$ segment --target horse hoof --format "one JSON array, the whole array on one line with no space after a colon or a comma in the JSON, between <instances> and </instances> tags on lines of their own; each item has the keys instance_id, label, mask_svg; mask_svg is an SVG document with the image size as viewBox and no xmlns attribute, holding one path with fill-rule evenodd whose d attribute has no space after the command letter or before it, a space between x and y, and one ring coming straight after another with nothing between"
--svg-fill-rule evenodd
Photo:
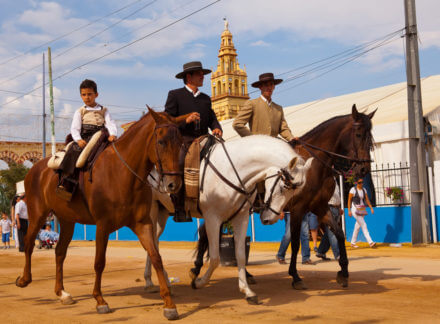
<instances>
[{"instance_id":1,"label":"horse hoof","mask_svg":"<svg viewBox=\"0 0 440 324\"><path fill-rule=\"evenodd\" d=\"M164 308L164 316L169 320L177 320L179 317L178 313L176 308Z\"/></svg>"},{"instance_id":2,"label":"horse hoof","mask_svg":"<svg viewBox=\"0 0 440 324\"><path fill-rule=\"evenodd\" d=\"M66 305L71 305L75 303L75 302L71 296L66 296L68 297L65 297L60 300L61 302L61 304Z\"/></svg>"},{"instance_id":3,"label":"horse hoof","mask_svg":"<svg viewBox=\"0 0 440 324\"><path fill-rule=\"evenodd\" d=\"M246 297L246 302L247 300L248 304L252 305L256 305L260 304L258 302L258 296L252 296L250 297Z\"/></svg>"},{"instance_id":4,"label":"horse hoof","mask_svg":"<svg viewBox=\"0 0 440 324\"><path fill-rule=\"evenodd\" d=\"M292 283L292 287L297 290L306 290L307 288L307 287L302 280L298 281Z\"/></svg>"},{"instance_id":5,"label":"horse hoof","mask_svg":"<svg viewBox=\"0 0 440 324\"><path fill-rule=\"evenodd\" d=\"M197 289L196 282L196 281L194 278L191 282L191 285L192 289Z\"/></svg>"},{"instance_id":6,"label":"horse hoof","mask_svg":"<svg viewBox=\"0 0 440 324\"><path fill-rule=\"evenodd\" d=\"M23 288L27 286L30 282L31 281L27 282L25 281L19 276L18 276L15 283L17 287Z\"/></svg>"},{"instance_id":7,"label":"horse hoof","mask_svg":"<svg viewBox=\"0 0 440 324\"><path fill-rule=\"evenodd\" d=\"M248 284L251 285L253 285L257 283L254 277L252 275L251 277L247 277L246 279Z\"/></svg>"},{"instance_id":8,"label":"horse hoof","mask_svg":"<svg viewBox=\"0 0 440 324\"><path fill-rule=\"evenodd\" d=\"M95 308L97 308L97 312L100 314L105 314L110 313L110 309L108 305L99 305Z\"/></svg>"},{"instance_id":9,"label":"horse hoof","mask_svg":"<svg viewBox=\"0 0 440 324\"><path fill-rule=\"evenodd\" d=\"M348 277L344 277L341 272L338 272L337 275L336 279L338 284L339 284L343 287L345 288L348 287Z\"/></svg>"},{"instance_id":10,"label":"horse hoof","mask_svg":"<svg viewBox=\"0 0 440 324\"><path fill-rule=\"evenodd\" d=\"M159 288L156 286L148 286L144 287L144 290L148 293L157 293L159 292Z\"/></svg>"}]
</instances>

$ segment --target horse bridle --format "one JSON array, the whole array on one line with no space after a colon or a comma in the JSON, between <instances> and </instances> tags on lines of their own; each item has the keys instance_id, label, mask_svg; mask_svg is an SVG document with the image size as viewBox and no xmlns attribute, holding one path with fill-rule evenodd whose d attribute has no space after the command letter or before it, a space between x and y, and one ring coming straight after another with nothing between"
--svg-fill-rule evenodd
<instances>
[{"instance_id":1,"label":"horse bridle","mask_svg":"<svg viewBox=\"0 0 440 324\"><path fill-rule=\"evenodd\" d=\"M174 124L168 123L166 124L156 125L154 132L156 145L155 146L156 151L157 161L159 168L158 173L159 171L160 179L159 181L162 181L164 175L178 176L182 176L183 175L182 171L165 171L163 170L162 161L161 161L159 152L158 147L158 142L157 135L156 131L161 128L168 127L173 127L177 129L178 129L178 126Z\"/></svg>"},{"instance_id":2,"label":"horse bridle","mask_svg":"<svg viewBox=\"0 0 440 324\"><path fill-rule=\"evenodd\" d=\"M183 172L167 171L163 171L162 163L160 157L158 149L158 142L157 135L156 133L157 129L165 127L173 127L178 128L177 125L168 123L166 124L156 125L154 130L156 149L156 154L158 162L159 168L158 172L160 176L159 183L163 180L163 175L174 175L181 176ZM114 150L118 157L128 170L140 181L144 184L151 187L151 184L146 181L141 177L131 168L120 154L118 150L117 150L114 142L112 142L112 145Z\"/></svg>"},{"instance_id":3,"label":"horse bridle","mask_svg":"<svg viewBox=\"0 0 440 324\"><path fill-rule=\"evenodd\" d=\"M271 206L271 204L273 197L274 192L277 184L280 180L283 182L285 190L286 189L295 189L297 186L292 182L293 178L286 168L282 168L275 174L267 177L263 180L265 181L270 178L277 177L271 188L269 197L268 197L267 201L263 202L262 207L262 211L270 210L270 211L278 216L280 216L282 211L280 212L275 211Z\"/></svg>"}]
</instances>

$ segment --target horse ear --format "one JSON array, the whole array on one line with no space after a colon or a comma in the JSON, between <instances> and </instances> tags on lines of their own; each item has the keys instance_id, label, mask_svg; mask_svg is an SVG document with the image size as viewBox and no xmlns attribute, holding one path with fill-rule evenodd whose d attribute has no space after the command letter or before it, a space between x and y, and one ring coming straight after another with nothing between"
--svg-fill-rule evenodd
<instances>
[{"instance_id":1,"label":"horse ear","mask_svg":"<svg viewBox=\"0 0 440 324\"><path fill-rule=\"evenodd\" d=\"M375 110L369 114L368 115L368 116L370 119L371 120L375 114L378 109L377 107L376 110Z\"/></svg>"},{"instance_id":2,"label":"horse ear","mask_svg":"<svg viewBox=\"0 0 440 324\"><path fill-rule=\"evenodd\" d=\"M161 121L161 116L147 105L147 109L148 107L149 112L152 116L156 123L160 123Z\"/></svg>"},{"instance_id":3,"label":"horse ear","mask_svg":"<svg viewBox=\"0 0 440 324\"><path fill-rule=\"evenodd\" d=\"M295 157L290 161L288 166L290 170L294 170L295 167L298 161L298 157Z\"/></svg>"},{"instance_id":4,"label":"horse ear","mask_svg":"<svg viewBox=\"0 0 440 324\"><path fill-rule=\"evenodd\" d=\"M353 104L352 109L352 116L353 120L358 120L359 114L357 109L356 104Z\"/></svg>"},{"instance_id":5,"label":"horse ear","mask_svg":"<svg viewBox=\"0 0 440 324\"><path fill-rule=\"evenodd\" d=\"M314 159L315 158L312 157L308 158L304 166L304 169L307 170L310 168Z\"/></svg>"}]
</instances>

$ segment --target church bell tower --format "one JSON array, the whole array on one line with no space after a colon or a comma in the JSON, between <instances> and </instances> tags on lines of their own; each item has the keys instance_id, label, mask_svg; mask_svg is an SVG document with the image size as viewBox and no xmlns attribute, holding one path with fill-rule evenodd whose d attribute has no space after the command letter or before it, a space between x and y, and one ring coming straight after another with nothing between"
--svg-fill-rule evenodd
<instances>
[{"instance_id":1,"label":"church bell tower","mask_svg":"<svg viewBox=\"0 0 440 324\"><path fill-rule=\"evenodd\" d=\"M229 26L228 22L225 18L224 29L221 35L221 43L218 56L219 57L217 68L211 75L212 107L219 121L222 120L234 118L240 109L249 98L247 86L247 77L246 70L240 68L237 58L237 53L232 40L232 34L229 30Z\"/></svg>"}]
</instances>

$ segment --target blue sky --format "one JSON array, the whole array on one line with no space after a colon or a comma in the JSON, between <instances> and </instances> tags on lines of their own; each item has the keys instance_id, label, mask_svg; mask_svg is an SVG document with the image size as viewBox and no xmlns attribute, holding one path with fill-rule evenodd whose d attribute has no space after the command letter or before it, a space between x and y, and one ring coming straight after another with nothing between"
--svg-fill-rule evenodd
<instances>
[{"instance_id":1,"label":"blue sky","mask_svg":"<svg viewBox=\"0 0 440 324\"><path fill-rule=\"evenodd\" d=\"M165 103L167 92L183 85L174 76L186 61L201 60L207 68L216 67L224 16L228 18L241 66L246 65L249 83L255 81L260 73L271 71L280 74L380 38L404 27L403 0L372 0L368 1L336 0L329 8L329 2L322 0L308 1L286 0L223 0L135 44L55 80L54 84L57 139L62 139L68 131L71 116L79 104L78 85L85 78L96 79L99 89L99 102L108 105L113 116L120 123L138 118L146 104L160 109ZM15 101L21 93L26 93L41 85L42 74L40 65L46 45L5 64L9 59L82 26L89 25L51 44L55 77L161 28L213 2L208 0L108 0L20 1L0 0L0 126L0 140L41 140L41 89ZM397 36L394 40L323 76L318 73L309 73L298 80L282 84L275 90L274 101L285 106L406 81L404 58L404 41ZM440 73L440 24L438 20L440 2L436 0L419 0L417 4L421 74L426 76ZM208 77L202 90L210 95ZM126 8L106 18L101 18L125 6ZM122 19L143 7L143 9L127 18ZM34 70L15 77L35 66ZM296 74L291 73L281 76L286 78ZM96 34L100 34L89 41L84 41Z\"/></svg>"}]
</instances>

